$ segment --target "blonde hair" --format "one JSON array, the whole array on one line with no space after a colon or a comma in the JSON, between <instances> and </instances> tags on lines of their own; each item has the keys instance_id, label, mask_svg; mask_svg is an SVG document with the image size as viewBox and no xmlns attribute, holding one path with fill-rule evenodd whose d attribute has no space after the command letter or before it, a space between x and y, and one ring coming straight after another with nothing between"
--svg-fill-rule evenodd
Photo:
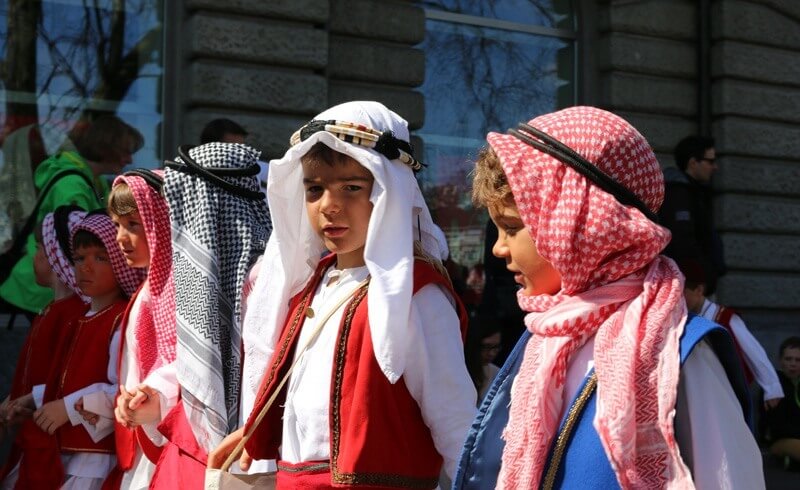
<instances>
[{"instance_id":1,"label":"blonde hair","mask_svg":"<svg viewBox=\"0 0 800 490\"><path fill-rule=\"evenodd\" d=\"M494 151L490 146L486 145L480 151L476 160L473 175L472 197L474 205L491 209L503 206L511 206L515 205L513 194L499 159Z\"/></svg>"},{"instance_id":2,"label":"blonde hair","mask_svg":"<svg viewBox=\"0 0 800 490\"><path fill-rule=\"evenodd\" d=\"M108 198L107 207L109 213L118 216L124 216L138 211L138 207L130 187L124 182L120 182L112 188Z\"/></svg>"}]
</instances>

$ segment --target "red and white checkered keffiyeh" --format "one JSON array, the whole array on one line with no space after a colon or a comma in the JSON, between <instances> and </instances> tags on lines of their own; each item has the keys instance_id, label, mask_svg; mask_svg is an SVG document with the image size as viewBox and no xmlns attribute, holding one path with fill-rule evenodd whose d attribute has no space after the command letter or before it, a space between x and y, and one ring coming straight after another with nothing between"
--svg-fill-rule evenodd
<instances>
[{"instance_id":1,"label":"red and white checkered keffiyeh","mask_svg":"<svg viewBox=\"0 0 800 490\"><path fill-rule=\"evenodd\" d=\"M80 230L88 231L98 237L103 243L106 249L117 282L125 294L129 296L135 292L141 284L144 277L142 271L128 266L122 251L116 241L116 229L112 220L105 214L89 214L75 226L72 232L72 237Z\"/></svg>"},{"instance_id":2,"label":"red and white checkered keffiyeh","mask_svg":"<svg viewBox=\"0 0 800 490\"><path fill-rule=\"evenodd\" d=\"M570 358L587 340L594 337L594 364L598 382L596 418L593 423L622 488L693 488L691 474L681 458L674 437L673 422L679 375L679 341L687 314L682 294L683 280L675 263L659 254L671 238L669 232L646 218L638 209L625 206L567 165L509 135L492 133L486 138L502 163L521 217L540 253L562 276L562 290L555 295L517 296L532 335L512 390L509 422L503 434L505 440L499 488L538 488L563 410L563 389ZM663 176L653 152L644 137L626 121L606 111L590 107L574 107L533 119L529 124L564 143L633 192L654 212L663 201Z\"/></svg>"},{"instance_id":3,"label":"red and white checkered keffiyeh","mask_svg":"<svg viewBox=\"0 0 800 490\"><path fill-rule=\"evenodd\" d=\"M124 181L129 187L136 202L144 228L150 255L150 262L147 272L147 286L150 296L150 302L144 302L137 318L134 333L137 343L137 354L141 378L144 379L153 369L174 361L176 354L176 316L175 293L172 269L172 252L171 229L166 199L161 195L142 178L137 176L122 175L115 178L114 185ZM163 171L156 171L159 175L163 177Z\"/></svg>"},{"instance_id":4,"label":"red and white checkered keffiyeh","mask_svg":"<svg viewBox=\"0 0 800 490\"><path fill-rule=\"evenodd\" d=\"M69 250L63 250L58 239L55 223L55 213L51 212L46 215L42 223L43 246L48 261L60 281L81 297L86 304L92 301L87 297L83 295L77 285L73 266L68 256L72 252ZM76 227L86 215L86 211L80 211L76 210L68 213L66 216L67 224L66 228L71 236L62 238L69 244L73 231Z\"/></svg>"}]
</instances>

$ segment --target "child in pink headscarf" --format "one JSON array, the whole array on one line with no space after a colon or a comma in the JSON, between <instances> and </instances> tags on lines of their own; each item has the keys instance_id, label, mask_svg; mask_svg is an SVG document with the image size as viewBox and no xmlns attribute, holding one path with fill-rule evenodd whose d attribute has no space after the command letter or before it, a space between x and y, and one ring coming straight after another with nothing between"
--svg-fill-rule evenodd
<instances>
[{"instance_id":1,"label":"child in pink headscarf","mask_svg":"<svg viewBox=\"0 0 800 490\"><path fill-rule=\"evenodd\" d=\"M503 259L519 284L518 303L526 313L527 330L494 381L467 439L454 488L725 488L764 488L761 457L745 421L750 412L745 387L729 337L719 326L688 314L682 294L683 279L675 263L659 254L671 238L669 232L654 221L663 197L663 177L650 145L636 129L616 115L592 107L575 107L539 117L504 134L491 133L476 165L473 194L476 203L486 206L500 233L492 253Z\"/></svg>"}]
</instances>

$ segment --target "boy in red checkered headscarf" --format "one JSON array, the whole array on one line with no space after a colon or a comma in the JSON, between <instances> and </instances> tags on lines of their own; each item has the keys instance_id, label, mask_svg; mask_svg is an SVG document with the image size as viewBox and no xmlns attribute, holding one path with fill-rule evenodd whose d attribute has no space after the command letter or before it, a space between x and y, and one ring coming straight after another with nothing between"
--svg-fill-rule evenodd
<instances>
[{"instance_id":1,"label":"boy in red checkered headscarf","mask_svg":"<svg viewBox=\"0 0 800 490\"><path fill-rule=\"evenodd\" d=\"M466 442L454 488L763 488L760 454L745 421L750 405L730 340L723 329L698 317L687 317L682 277L675 263L659 254L670 239L669 231L657 224L655 215L663 199L663 177L651 147L638 131L618 116L593 107L575 107L538 117L506 134L490 133L476 164L473 194L476 203L486 206L500 233L492 252L504 260L521 288L516 299L526 313L526 331L489 390Z\"/></svg>"}]
</instances>

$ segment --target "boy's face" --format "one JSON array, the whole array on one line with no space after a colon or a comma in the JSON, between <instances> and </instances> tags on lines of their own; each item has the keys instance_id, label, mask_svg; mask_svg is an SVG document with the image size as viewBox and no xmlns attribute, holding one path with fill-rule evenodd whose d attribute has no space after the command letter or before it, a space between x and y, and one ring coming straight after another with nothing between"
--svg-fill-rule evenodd
<instances>
[{"instance_id":1,"label":"boy's face","mask_svg":"<svg viewBox=\"0 0 800 490\"><path fill-rule=\"evenodd\" d=\"M497 356L502 346L501 339L501 333L497 332L489 336L485 337L481 340L481 358L484 365L491 363Z\"/></svg>"},{"instance_id":2,"label":"boy's face","mask_svg":"<svg viewBox=\"0 0 800 490\"><path fill-rule=\"evenodd\" d=\"M112 219L117 229L116 240L120 247L128 264L130 267L143 268L149 266L150 260L150 256L149 249L144 227L139 212L135 211L123 216L117 216L112 213Z\"/></svg>"},{"instance_id":3,"label":"boy's face","mask_svg":"<svg viewBox=\"0 0 800 490\"><path fill-rule=\"evenodd\" d=\"M531 296L546 294L553 295L561 289L561 277L559 273L550 263L540 256L534 242L520 217L516 207L502 204L490 209L490 216L498 229L498 238L492 249L493 254L499 258L505 259L508 270L514 273L514 280L523 287L524 294Z\"/></svg>"},{"instance_id":4,"label":"boy's face","mask_svg":"<svg viewBox=\"0 0 800 490\"><path fill-rule=\"evenodd\" d=\"M786 347L781 355L780 362L781 369L790 379L796 379L800 377L800 348L792 347Z\"/></svg>"},{"instance_id":5,"label":"boy's face","mask_svg":"<svg viewBox=\"0 0 800 490\"><path fill-rule=\"evenodd\" d=\"M370 172L351 158L345 158L331 165L325 163L302 162L305 189L306 207L309 220L314 230L324 241L326 248L337 255L337 262L339 269L364 265L363 255L369 221L373 207L370 199L374 178Z\"/></svg>"},{"instance_id":6,"label":"boy's face","mask_svg":"<svg viewBox=\"0 0 800 490\"><path fill-rule=\"evenodd\" d=\"M91 298L102 297L113 294L119 294L120 289L117 283L106 248L93 245L76 248L73 253L73 258L75 266L76 282L83 293Z\"/></svg>"},{"instance_id":7,"label":"boy's face","mask_svg":"<svg viewBox=\"0 0 800 490\"><path fill-rule=\"evenodd\" d=\"M45 287L53 287L52 281L53 273L52 268L46 256L43 244L37 241L36 246L36 253L33 260L33 264L36 284Z\"/></svg>"},{"instance_id":8,"label":"boy's face","mask_svg":"<svg viewBox=\"0 0 800 490\"><path fill-rule=\"evenodd\" d=\"M692 312L699 314L705 301L704 290L705 289L703 285L698 285L694 288L686 287L684 289L684 295L688 309Z\"/></svg>"}]
</instances>

